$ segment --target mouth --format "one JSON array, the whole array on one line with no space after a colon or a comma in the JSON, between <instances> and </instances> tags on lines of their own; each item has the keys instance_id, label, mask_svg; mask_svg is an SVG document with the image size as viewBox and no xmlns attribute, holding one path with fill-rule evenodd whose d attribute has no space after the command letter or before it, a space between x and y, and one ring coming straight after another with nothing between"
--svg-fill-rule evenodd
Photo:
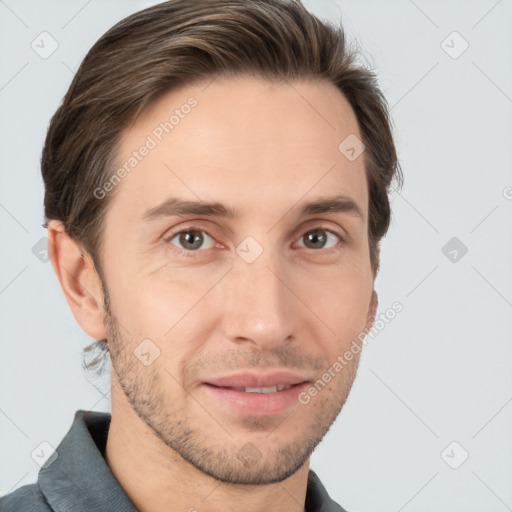
<instances>
[{"instance_id":1,"label":"mouth","mask_svg":"<svg viewBox=\"0 0 512 512\"><path fill-rule=\"evenodd\" d=\"M259 372L251 371L239 372L224 376L211 378L205 381L205 383L213 386L234 389L242 391L260 393L267 393L276 392L289 387L309 381L311 376L295 373L285 370L267 372Z\"/></svg>"},{"instance_id":2,"label":"mouth","mask_svg":"<svg viewBox=\"0 0 512 512\"><path fill-rule=\"evenodd\" d=\"M261 387L234 387L228 389L233 389L236 391L240 391L248 393L273 393L291 388L291 385L275 385L277 386Z\"/></svg>"},{"instance_id":3,"label":"mouth","mask_svg":"<svg viewBox=\"0 0 512 512\"><path fill-rule=\"evenodd\" d=\"M268 374L243 373L207 380L200 387L207 396L209 402L214 403L222 410L232 415L241 416L262 417L282 414L298 404L298 396L311 382L308 377L287 372L276 372Z\"/></svg>"}]
</instances>

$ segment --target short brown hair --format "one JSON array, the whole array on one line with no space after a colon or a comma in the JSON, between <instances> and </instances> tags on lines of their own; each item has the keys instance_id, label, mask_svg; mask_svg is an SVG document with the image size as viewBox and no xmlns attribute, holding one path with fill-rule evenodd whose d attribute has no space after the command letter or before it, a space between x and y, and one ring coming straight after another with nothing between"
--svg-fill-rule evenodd
<instances>
[{"instance_id":1,"label":"short brown hair","mask_svg":"<svg viewBox=\"0 0 512 512\"><path fill-rule=\"evenodd\" d=\"M111 195L99 200L94 193L114 172L113 165L121 133L154 99L165 91L222 74L235 75L246 74L271 80L288 80L306 78L324 80L333 84L343 93L355 113L365 148L364 159L369 192L368 233L371 265L375 277L379 268L379 242L388 229L390 221L389 187L393 177L401 184L402 178L394 144L387 105L373 72L357 63L357 52L348 49L342 27L321 21L309 12L298 0L172 0L136 13L119 22L102 36L86 55L49 127L42 157L42 173L45 185L45 218L62 220L68 236L80 242L91 255L101 277L100 253L103 221Z\"/></svg>"}]
</instances>

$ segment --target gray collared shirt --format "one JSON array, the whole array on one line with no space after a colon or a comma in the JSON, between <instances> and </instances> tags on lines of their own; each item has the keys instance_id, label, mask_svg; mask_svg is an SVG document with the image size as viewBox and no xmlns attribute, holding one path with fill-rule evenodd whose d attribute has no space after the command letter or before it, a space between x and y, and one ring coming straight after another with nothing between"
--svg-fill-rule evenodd
<instances>
[{"instance_id":1,"label":"gray collared shirt","mask_svg":"<svg viewBox=\"0 0 512 512\"><path fill-rule=\"evenodd\" d=\"M124 491L104 460L104 454L111 416L106 413L78 410L75 415L72 426L56 450L56 456L51 456L39 472L37 483L26 485L0 499L0 512L137 512L136 508ZM306 499L306 512L345 512L339 505L332 501L316 474L311 469L309 472Z\"/></svg>"}]
</instances>

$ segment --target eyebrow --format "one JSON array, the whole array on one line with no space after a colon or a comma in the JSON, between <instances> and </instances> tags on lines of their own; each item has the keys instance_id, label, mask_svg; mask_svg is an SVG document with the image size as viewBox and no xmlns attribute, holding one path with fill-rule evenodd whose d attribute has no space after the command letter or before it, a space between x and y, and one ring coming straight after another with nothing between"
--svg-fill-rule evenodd
<instances>
[{"instance_id":1,"label":"eyebrow","mask_svg":"<svg viewBox=\"0 0 512 512\"><path fill-rule=\"evenodd\" d=\"M184 201L177 198L169 198L161 204L145 212L142 218L145 222L153 219L172 216L198 215L222 218L233 219L239 217L240 213L238 209L230 207L218 202L188 201ZM312 215L326 213L346 213L364 219L363 213L361 209L354 200L346 196L340 195L329 197L322 197L304 204L299 211L299 217L303 217Z\"/></svg>"}]
</instances>

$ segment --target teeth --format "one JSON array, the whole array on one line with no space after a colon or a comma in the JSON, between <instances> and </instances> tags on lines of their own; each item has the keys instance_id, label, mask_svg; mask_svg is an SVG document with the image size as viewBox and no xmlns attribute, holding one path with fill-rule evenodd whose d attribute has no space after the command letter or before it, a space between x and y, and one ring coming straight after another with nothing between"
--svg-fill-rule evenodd
<instances>
[{"instance_id":1,"label":"teeth","mask_svg":"<svg viewBox=\"0 0 512 512\"><path fill-rule=\"evenodd\" d=\"M235 388L238 390L243 391L249 393L273 393L286 389L288 389L292 386L288 385L276 385L278 386L264 387L255 387Z\"/></svg>"}]
</instances>

